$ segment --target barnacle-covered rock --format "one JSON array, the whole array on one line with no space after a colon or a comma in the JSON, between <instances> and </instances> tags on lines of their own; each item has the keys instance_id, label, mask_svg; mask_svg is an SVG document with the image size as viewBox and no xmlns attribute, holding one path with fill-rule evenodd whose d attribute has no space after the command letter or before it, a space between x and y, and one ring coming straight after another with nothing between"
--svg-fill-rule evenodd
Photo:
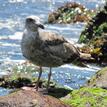
<instances>
[{"instance_id":1,"label":"barnacle-covered rock","mask_svg":"<svg viewBox=\"0 0 107 107\"><path fill-rule=\"evenodd\" d=\"M63 6L60 7L55 11L49 14L48 18L48 22L51 23L65 23L80 22L86 22L90 20L91 19L91 15L92 17L95 13L95 11L90 10L86 8L80 4L79 4L75 2L69 2L67 3Z\"/></svg>"}]
</instances>

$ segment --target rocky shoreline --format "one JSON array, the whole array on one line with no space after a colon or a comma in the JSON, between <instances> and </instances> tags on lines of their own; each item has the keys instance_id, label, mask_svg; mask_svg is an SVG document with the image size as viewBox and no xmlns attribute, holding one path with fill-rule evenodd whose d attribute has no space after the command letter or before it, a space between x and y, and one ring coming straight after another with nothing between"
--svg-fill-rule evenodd
<instances>
[{"instance_id":1,"label":"rocky shoreline","mask_svg":"<svg viewBox=\"0 0 107 107\"><path fill-rule=\"evenodd\" d=\"M36 79L33 78L28 76L25 72L14 72L16 69L13 70L14 74L4 77L0 79L0 86L7 88L11 88L16 89L15 91L6 96L4 96L0 97L0 107L107 107L107 66L106 68L107 62L107 13L107 1L105 5L91 20L90 18L86 20L84 18L79 22L85 21L89 21L85 29L81 34L80 36L79 43L85 43L85 47L79 48L82 53L90 54L93 59L94 59L94 63L96 63L105 66L103 67L106 67L99 71L88 81L87 82L85 86L80 88L81 89L71 91L71 90L60 87L56 87L58 86L53 82L52 83L50 89L48 93L44 95L43 93L37 92L33 90L23 90L22 87L25 86L32 88L36 85ZM75 8L74 9L73 11L78 8L83 10L83 12L85 8L79 4L73 3L70 4L67 4L58 9L57 11L49 15L50 19L48 19L49 23L69 23L78 21L77 19L72 21L66 21L69 19L63 19L59 20L60 18L60 13L62 18L66 11L68 15L69 13L69 9ZM46 81L42 80L38 86L42 89L46 87ZM27 70L29 71L31 68ZM57 18L58 20L55 19Z\"/></svg>"}]
</instances>

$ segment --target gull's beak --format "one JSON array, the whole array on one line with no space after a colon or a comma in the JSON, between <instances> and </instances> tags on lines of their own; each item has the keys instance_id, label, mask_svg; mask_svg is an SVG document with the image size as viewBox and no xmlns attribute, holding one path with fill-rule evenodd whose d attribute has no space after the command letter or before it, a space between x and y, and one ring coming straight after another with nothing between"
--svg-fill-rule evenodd
<instances>
[{"instance_id":1,"label":"gull's beak","mask_svg":"<svg viewBox=\"0 0 107 107\"><path fill-rule=\"evenodd\" d=\"M39 28L44 29L45 28L43 24L39 21L39 18L38 20L36 19L35 18L35 23Z\"/></svg>"},{"instance_id":2,"label":"gull's beak","mask_svg":"<svg viewBox=\"0 0 107 107\"><path fill-rule=\"evenodd\" d=\"M45 25L39 24L38 24L38 28L39 27L42 29L46 28L43 26Z\"/></svg>"}]
</instances>

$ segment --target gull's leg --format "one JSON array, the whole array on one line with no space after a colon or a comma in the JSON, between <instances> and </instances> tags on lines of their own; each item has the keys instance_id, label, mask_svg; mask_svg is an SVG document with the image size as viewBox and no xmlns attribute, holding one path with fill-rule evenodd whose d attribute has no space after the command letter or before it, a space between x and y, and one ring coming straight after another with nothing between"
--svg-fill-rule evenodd
<instances>
[{"instance_id":1,"label":"gull's leg","mask_svg":"<svg viewBox=\"0 0 107 107\"><path fill-rule=\"evenodd\" d=\"M52 74L52 70L51 72L52 68L50 66L50 70L48 76L47 88L47 90L48 90L50 83L51 76Z\"/></svg>"},{"instance_id":2,"label":"gull's leg","mask_svg":"<svg viewBox=\"0 0 107 107\"><path fill-rule=\"evenodd\" d=\"M38 90L40 78L42 74L42 67L40 65L40 70L38 78L36 87L35 87L38 92Z\"/></svg>"}]
</instances>

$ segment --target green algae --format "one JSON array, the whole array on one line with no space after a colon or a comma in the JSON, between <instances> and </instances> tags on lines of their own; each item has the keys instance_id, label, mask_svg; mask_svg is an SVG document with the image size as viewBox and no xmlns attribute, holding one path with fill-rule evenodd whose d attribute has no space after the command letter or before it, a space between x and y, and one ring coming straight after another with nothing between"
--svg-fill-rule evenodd
<instances>
[{"instance_id":1,"label":"green algae","mask_svg":"<svg viewBox=\"0 0 107 107\"><path fill-rule=\"evenodd\" d=\"M99 88L80 88L82 89L72 91L70 94L70 98L68 99L64 99L64 102L74 107L107 107L107 90Z\"/></svg>"}]
</instances>

